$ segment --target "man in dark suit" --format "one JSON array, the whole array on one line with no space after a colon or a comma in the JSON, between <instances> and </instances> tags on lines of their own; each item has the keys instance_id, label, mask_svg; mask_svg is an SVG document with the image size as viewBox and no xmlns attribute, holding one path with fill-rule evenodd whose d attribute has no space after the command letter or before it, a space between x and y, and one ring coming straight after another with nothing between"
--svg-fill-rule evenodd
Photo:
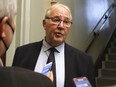
<instances>
[{"instance_id":1,"label":"man in dark suit","mask_svg":"<svg viewBox=\"0 0 116 87\"><path fill-rule=\"evenodd\" d=\"M13 68L9 67L1 67L0 70L0 87L53 87L53 85L50 79L43 75L39 73L36 73L30 70L17 67L11 67Z\"/></svg>"},{"instance_id":2,"label":"man in dark suit","mask_svg":"<svg viewBox=\"0 0 116 87\"><path fill-rule=\"evenodd\" d=\"M3 62L2 64L1 56L6 52L10 45L12 41L14 35L15 25L15 21L16 11L17 13L16 8L16 0L0 0L0 87L53 87L53 83L52 82L49 78L42 74L33 72L33 71L17 67L4 67Z\"/></svg>"},{"instance_id":3,"label":"man in dark suit","mask_svg":"<svg viewBox=\"0 0 116 87\"><path fill-rule=\"evenodd\" d=\"M50 53L49 49L54 47L57 51L54 52L55 56L55 58L56 78L53 80L56 80L56 87L75 87L75 85L73 79L74 78L83 77L87 77L93 87L96 87L95 82L94 72L93 65L91 57L75 48L74 48L66 43L65 40L67 36L70 29L70 27L72 23L72 17L70 9L65 5L61 4L56 4L48 8L46 13L45 18L43 21L43 25L45 32L45 37L42 41L28 44L17 48L15 54L13 62L13 66L18 66L32 70L36 71L34 72L40 72L41 74L44 67L47 63L48 59L48 57ZM51 73L51 74L55 75L52 73Z\"/></svg>"}]
</instances>

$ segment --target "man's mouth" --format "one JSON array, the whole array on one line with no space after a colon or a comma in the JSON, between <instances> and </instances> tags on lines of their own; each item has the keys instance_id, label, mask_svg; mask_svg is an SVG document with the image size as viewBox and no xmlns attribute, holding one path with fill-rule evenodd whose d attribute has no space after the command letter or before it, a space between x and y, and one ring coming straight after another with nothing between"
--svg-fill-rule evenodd
<instances>
[{"instance_id":1,"label":"man's mouth","mask_svg":"<svg viewBox=\"0 0 116 87\"><path fill-rule=\"evenodd\" d=\"M55 34L59 37L63 36L63 33L59 32L55 32Z\"/></svg>"}]
</instances>

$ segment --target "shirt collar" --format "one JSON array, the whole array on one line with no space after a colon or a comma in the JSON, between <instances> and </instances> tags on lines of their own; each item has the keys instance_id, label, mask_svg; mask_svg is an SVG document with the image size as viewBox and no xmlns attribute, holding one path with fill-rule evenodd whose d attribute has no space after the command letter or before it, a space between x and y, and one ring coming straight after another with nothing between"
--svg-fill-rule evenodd
<instances>
[{"instance_id":1,"label":"shirt collar","mask_svg":"<svg viewBox=\"0 0 116 87\"><path fill-rule=\"evenodd\" d=\"M45 51L43 52L48 51L49 47L50 49L51 47L45 40L44 38L43 43L43 49ZM60 54L61 50L63 50L64 48L64 43L62 43L62 44L56 47L55 47Z\"/></svg>"}]
</instances>

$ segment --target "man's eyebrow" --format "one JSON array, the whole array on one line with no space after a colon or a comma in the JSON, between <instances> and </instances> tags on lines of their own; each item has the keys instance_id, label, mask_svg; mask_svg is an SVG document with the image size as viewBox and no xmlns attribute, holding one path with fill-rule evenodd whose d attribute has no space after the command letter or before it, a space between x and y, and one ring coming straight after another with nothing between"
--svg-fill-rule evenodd
<instances>
[{"instance_id":1,"label":"man's eyebrow","mask_svg":"<svg viewBox=\"0 0 116 87\"><path fill-rule=\"evenodd\" d=\"M61 16L52 16L55 18L59 18L63 16ZM63 17L65 18L64 19L69 20L71 19L67 17Z\"/></svg>"},{"instance_id":2,"label":"man's eyebrow","mask_svg":"<svg viewBox=\"0 0 116 87\"><path fill-rule=\"evenodd\" d=\"M60 16L53 16L53 18L60 18Z\"/></svg>"}]
</instances>

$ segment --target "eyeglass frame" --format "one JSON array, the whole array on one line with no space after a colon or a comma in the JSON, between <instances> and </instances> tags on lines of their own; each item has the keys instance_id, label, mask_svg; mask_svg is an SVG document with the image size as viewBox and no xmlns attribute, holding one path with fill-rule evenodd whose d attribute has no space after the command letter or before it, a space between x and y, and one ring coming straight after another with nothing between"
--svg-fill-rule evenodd
<instances>
[{"instance_id":1,"label":"eyeglass frame","mask_svg":"<svg viewBox=\"0 0 116 87\"><path fill-rule=\"evenodd\" d=\"M62 24L66 27L70 27L72 23L73 22L69 20L65 21L67 20L62 20L56 16L57 17L45 17L45 19L51 19L51 20L54 24L58 25L62 22L64 23Z\"/></svg>"},{"instance_id":2,"label":"eyeglass frame","mask_svg":"<svg viewBox=\"0 0 116 87\"><path fill-rule=\"evenodd\" d=\"M9 26L13 34L14 34L14 30L10 23L7 21L6 22ZM0 38L2 41L7 51L8 48L5 42L1 36ZM1 18L0 19L0 23L1 23L4 17L3 17Z\"/></svg>"},{"instance_id":3,"label":"eyeglass frame","mask_svg":"<svg viewBox=\"0 0 116 87\"><path fill-rule=\"evenodd\" d=\"M8 20L6 22L10 27L12 31L13 35L14 34L14 30L12 26L11 25ZM0 19L0 24L1 22L2 21L4 17L3 17L1 18Z\"/></svg>"}]
</instances>

